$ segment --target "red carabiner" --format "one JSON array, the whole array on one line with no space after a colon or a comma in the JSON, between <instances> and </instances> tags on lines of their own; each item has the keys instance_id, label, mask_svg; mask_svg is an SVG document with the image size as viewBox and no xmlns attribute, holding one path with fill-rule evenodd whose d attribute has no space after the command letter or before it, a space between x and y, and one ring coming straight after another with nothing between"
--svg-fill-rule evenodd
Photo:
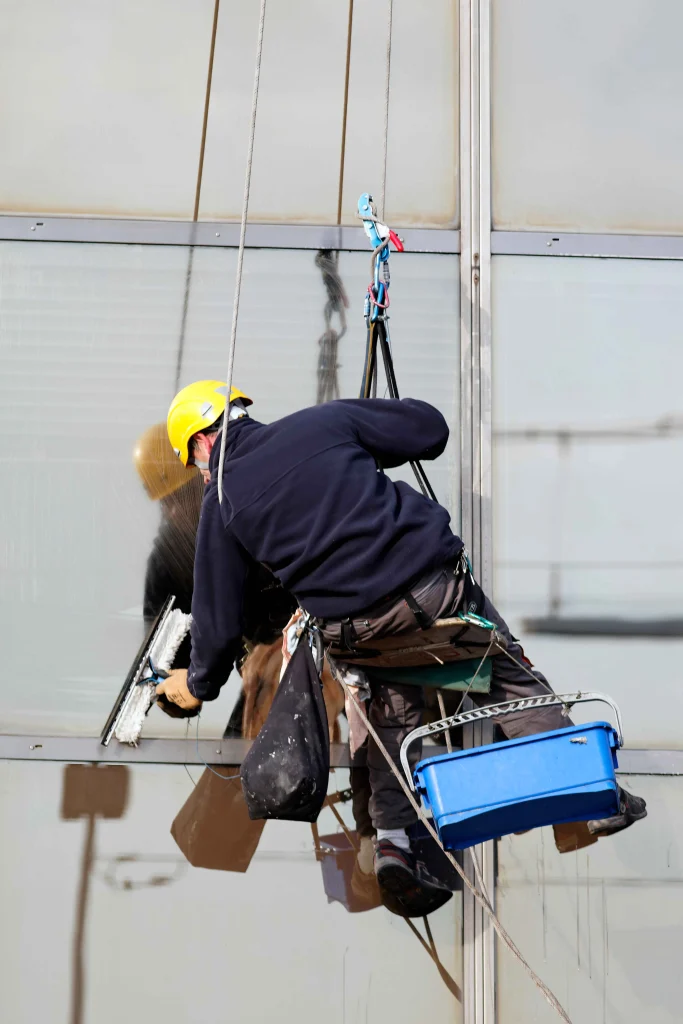
<instances>
[{"instance_id":1,"label":"red carabiner","mask_svg":"<svg viewBox=\"0 0 683 1024\"><path fill-rule=\"evenodd\" d=\"M391 229L389 231L389 239L393 244L397 251L402 252L404 251L404 244L402 239Z\"/></svg>"}]
</instances>

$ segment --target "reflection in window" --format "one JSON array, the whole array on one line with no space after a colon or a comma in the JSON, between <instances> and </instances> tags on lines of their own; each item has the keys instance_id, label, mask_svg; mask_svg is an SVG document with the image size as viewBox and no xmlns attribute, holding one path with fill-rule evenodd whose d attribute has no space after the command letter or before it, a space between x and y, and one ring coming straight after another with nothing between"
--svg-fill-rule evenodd
<instances>
[{"instance_id":1,"label":"reflection in window","mask_svg":"<svg viewBox=\"0 0 683 1024\"><path fill-rule=\"evenodd\" d=\"M193 548L201 491L199 480L180 484L166 450L163 425L175 388L207 376L221 378L226 370L235 263L233 249L195 249L188 283L189 251L181 247L19 243L1 243L3 343L0 349L0 413L8 445L8 499L3 508L5 562L0 593L8 659L0 688L0 731L98 736L164 591L172 586L185 607L189 605ZM235 375L255 400L254 415L268 422L324 397L357 395L365 343L363 300L369 279L367 253L346 253L329 257L350 304L331 310L328 284L314 252L251 250L246 253ZM407 253L395 261L392 290L392 336L397 376L402 392L432 401L455 426L459 385L457 257ZM237 704L242 682L235 673L218 701L204 705L201 736L240 732L245 710ZM457 433L429 475L440 500L453 511L457 508ZM144 734L185 738L185 723L175 722L153 708ZM262 624L273 631L284 610L263 611L249 640L263 640ZM336 332L336 360L321 342L330 330Z\"/></svg>"},{"instance_id":2,"label":"reflection in window","mask_svg":"<svg viewBox=\"0 0 683 1024\"><path fill-rule=\"evenodd\" d=\"M49 763L12 762L0 765L0 795L4 830L12 837L0 883L4 922L18 936L27 921L41 921L28 942L10 944L0 964L4 1017L19 1024L33 1020L109 1021L120 1015L121 997L136 1007L136 1017L156 1019L161 1001L166 1024L222 1019L227 1011L240 1023L271 1018L299 1024L334 1019L350 1009L363 1020L389 1017L401 1024L428 1018L440 1024L461 1020L460 897L430 919L429 935L418 921L413 929L352 889L354 855L347 852L355 835L348 800L342 799L349 777L340 771L331 777L331 805L323 809L316 836L308 825L284 822L250 823L235 805L236 787L216 777L214 788L192 769L196 789L182 767L63 766ZM193 823L202 840L213 837L213 860L196 867L198 843L186 842ZM38 986L25 984L35 962L50 963ZM150 957L157 966L181 959L182 970L150 969ZM411 979L408 985L396 985L400 974Z\"/></svg>"}]
</instances>

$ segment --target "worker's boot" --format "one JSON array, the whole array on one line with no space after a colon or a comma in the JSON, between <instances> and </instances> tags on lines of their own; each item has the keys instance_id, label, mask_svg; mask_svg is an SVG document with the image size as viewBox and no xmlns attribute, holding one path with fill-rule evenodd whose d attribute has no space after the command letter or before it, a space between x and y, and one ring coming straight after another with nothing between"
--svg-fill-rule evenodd
<instances>
[{"instance_id":1,"label":"worker's boot","mask_svg":"<svg viewBox=\"0 0 683 1024\"><path fill-rule=\"evenodd\" d=\"M618 786L619 804L619 812L615 815L607 818L591 820L587 822L588 831L595 837L609 836L625 829L635 822L647 817L646 803L644 799L629 793L622 788Z\"/></svg>"},{"instance_id":2,"label":"worker's boot","mask_svg":"<svg viewBox=\"0 0 683 1024\"><path fill-rule=\"evenodd\" d=\"M423 917L440 908L452 897L452 891L445 886L429 873L423 863L418 861L411 851L402 849L385 839L376 841L375 846L374 865L383 905L391 912L401 917Z\"/></svg>"}]
</instances>

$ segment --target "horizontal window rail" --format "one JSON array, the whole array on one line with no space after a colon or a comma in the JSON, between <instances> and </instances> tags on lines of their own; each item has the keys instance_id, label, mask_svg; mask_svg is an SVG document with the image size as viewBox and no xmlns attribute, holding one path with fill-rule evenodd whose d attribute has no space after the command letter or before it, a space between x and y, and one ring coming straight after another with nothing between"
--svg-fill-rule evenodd
<instances>
[{"instance_id":1,"label":"horizontal window rail","mask_svg":"<svg viewBox=\"0 0 683 1024\"><path fill-rule=\"evenodd\" d=\"M240 223L72 217L34 217L7 215L0 217L0 240L195 246L218 247L238 247ZM247 248L300 249L324 249L368 252L368 240L362 227L343 227L331 225L273 224L254 223L247 226L246 243ZM452 229L401 228L407 251L451 254L459 252L460 241L459 231Z\"/></svg>"},{"instance_id":2,"label":"horizontal window rail","mask_svg":"<svg viewBox=\"0 0 683 1024\"><path fill-rule=\"evenodd\" d=\"M251 744L250 741L239 739L200 739L198 745L194 737L183 739L143 738L137 747L115 743L103 748L98 737L0 735L0 761L95 762L99 763L200 765L205 762L212 765L240 765ZM683 750L667 750L626 748L619 751L619 774L683 776ZM351 766L348 746L344 744L331 744L331 763L332 767L347 768Z\"/></svg>"}]
</instances>

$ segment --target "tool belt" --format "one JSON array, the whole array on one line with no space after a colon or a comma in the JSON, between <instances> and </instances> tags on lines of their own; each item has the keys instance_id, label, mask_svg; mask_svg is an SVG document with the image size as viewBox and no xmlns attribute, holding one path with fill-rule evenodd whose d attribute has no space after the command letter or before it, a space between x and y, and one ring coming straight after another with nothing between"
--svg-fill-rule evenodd
<instances>
[{"instance_id":1,"label":"tool belt","mask_svg":"<svg viewBox=\"0 0 683 1024\"><path fill-rule=\"evenodd\" d=\"M477 613L483 605L484 596L472 574L464 551L455 562L422 578L404 593L384 601L366 612L335 621L323 620L318 625L332 657L354 664L378 667L411 667L431 665L482 657L490 646L491 655L506 647L505 639L496 631L494 624L480 618Z\"/></svg>"}]
</instances>

